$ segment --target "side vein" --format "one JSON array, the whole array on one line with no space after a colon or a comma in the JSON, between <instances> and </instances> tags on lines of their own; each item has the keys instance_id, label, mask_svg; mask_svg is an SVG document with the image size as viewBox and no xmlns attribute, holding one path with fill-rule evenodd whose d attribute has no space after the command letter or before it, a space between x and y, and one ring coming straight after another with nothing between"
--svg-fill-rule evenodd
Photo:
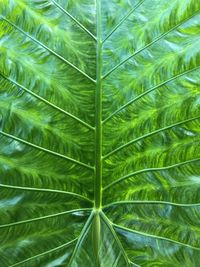
<instances>
[{"instance_id":1,"label":"side vein","mask_svg":"<svg viewBox=\"0 0 200 267\"><path fill-rule=\"evenodd\" d=\"M174 243L178 245L184 246L192 249L200 251L200 248L192 246L188 244L184 243L168 238L155 235L150 234L135 230L130 229L113 223L113 227L116 228L126 231L133 233L134 233L148 237L153 238L154 238L170 242Z\"/></svg>"},{"instance_id":2,"label":"side vein","mask_svg":"<svg viewBox=\"0 0 200 267\"><path fill-rule=\"evenodd\" d=\"M105 79L107 77L113 72L125 63L130 59L136 55L140 53L144 50L148 48L148 47L152 45L164 37L171 32L176 29L184 23L198 14L199 14L199 10L198 12L195 12L194 14L187 18L183 20L178 24L164 33L159 36L142 48L138 50L129 56L121 62L114 67L103 76L102 79Z\"/></svg>"},{"instance_id":3,"label":"side vein","mask_svg":"<svg viewBox=\"0 0 200 267\"><path fill-rule=\"evenodd\" d=\"M94 131L94 127L93 127L87 123L70 113L64 110L56 105L52 103L40 96L25 87L12 79L5 76L4 74L0 73L0 77L1 76L5 79L11 83L12 83L23 90L30 94L41 101L57 110L72 118L83 125L89 129Z\"/></svg>"},{"instance_id":4,"label":"side vein","mask_svg":"<svg viewBox=\"0 0 200 267\"><path fill-rule=\"evenodd\" d=\"M200 119L200 116L196 116L198 117L195 117L178 122L167 126L151 132L137 138L128 142L125 144L115 149L107 154L103 157L104 160L114 154L127 147L128 146L133 144L143 139L145 139L156 134L172 128L176 126L178 126L185 123Z\"/></svg>"},{"instance_id":5,"label":"side vein","mask_svg":"<svg viewBox=\"0 0 200 267\"><path fill-rule=\"evenodd\" d=\"M156 168L150 168L139 170L135 172L133 172L122 177L116 180L103 188L103 190L106 190L115 185L122 182L123 181L136 175L147 172L158 171L166 170L177 167L187 164L193 163L199 161L200 159L200 158L197 158L193 159L186 161L174 164L175 165L172 165L164 167Z\"/></svg>"},{"instance_id":6,"label":"side vein","mask_svg":"<svg viewBox=\"0 0 200 267\"><path fill-rule=\"evenodd\" d=\"M69 262L67 266L68 267L72 266L73 260L76 255L76 254L79 249L82 242L86 236L89 230L89 228L92 222L94 215L94 213L92 212L85 225L82 230L80 235L78 239L74 250Z\"/></svg>"},{"instance_id":7,"label":"side vein","mask_svg":"<svg viewBox=\"0 0 200 267\"><path fill-rule=\"evenodd\" d=\"M27 33L3 16L1 16L4 20L14 28L20 32L25 36L29 38L34 42L45 49L58 58L62 61L67 64L80 73L84 76L89 80L95 84L96 84L96 81L91 77L87 74L85 73L73 64L54 51L50 48L43 44L43 43L36 39L32 36Z\"/></svg>"},{"instance_id":8,"label":"side vein","mask_svg":"<svg viewBox=\"0 0 200 267\"><path fill-rule=\"evenodd\" d=\"M53 189L37 188L28 187L16 186L4 184L0 184L0 187L5 188L13 189L18 190L33 191L37 192L41 192L54 193L70 195L75 197L83 199L91 203L93 203L93 201L86 197L82 195L77 194L77 193L65 191Z\"/></svg>"},{"instance_id":9,"label":"side vein","mask_svg":"<svg viewBox=\"0 0 200 267\"><path fill-rule=\"evenodd\" d=\"M119 28L128 18L144 1L145 1L147 0L143 0L140 2L131 9L120 21L113 29L105 38L103 41L103 43Z\"/></svg>"},{"instance_id":10,"label":"side vein","mask_svg":"<svg viewBox=\"0 0 200 267\"><path fill-rule=\"evenodd\" d=\"M105 123L118 113L130 105L135 102L139 99L162 86L182 76L194 71L198 70L200 67L200 66L196 66L198 67L193 68L178 74L174 76L151 88L146 90L145 92L139 95L125 104L115 111L110 115L103 121L103 125Z\"/></svg>"},{"instance_id":11,"label":"side vein","mask_svg":"<svg viewBox=\"0 0 200 267\"><path fill-rule=\"evenodd\" d=\"M116 234L116 233L113 228L113 224L102 211L100 214L102 219L107 226L110 230L118 246L122 252L122 253L127 264L128 267L129 265L129 260L125 251L117 235Z\"/></svg>"},{"instance_id":12,"label":"side vein","mask_svg":"<svg viewBox=\"0 0 200 267\"><path fill-rule=\"evenodd\" d=\"M11 223L2 225L0 225L0 228L5 228L14 226L23 224L30 223L38 221L47 219L60 216L73 213L83 211L91 211L91 209L89 208L85 208L81 209L76 209L62 212L48 215L39 217L37 218L30 219L16 222Z\"/></svg>"},{"instance_id":13,"label":"side vein","mask_svg":"<svg viewBox=\"0 0 200 267\"><path fill-rule=\"evenodd\" d=\"M117 205L121 205L144 204L162 205L167 205L179 207L191 207L200 206L200 203L187 204L183 203L178 203L163 201L156 201L146 200L142 201L138 200L140 201L134 200L136 201L118 201L107 204L103 206L103 210L104 209Z\"/></svg>"},{"instance_id":14,"label":"side vein","mask_svg":"<svg viewBox=\"0 0 200 267\"><path fill-rule=\"evenodd\" d=\"M50 250L44 252L36 255L32 257L26 259L22 261L9 266L9 267L13 267L18 266L34 259L36 259L40 257L44 256L48 254L56 251L69 246L76 242L78 238L75 239L62 245Z\"/></svg>"},{"instance_id":15,"label":"side vein","mask_svg":"<svg viewBox=\"0 0 200 267\"><path fill-rule=\"evenodd\" d=\"M37 149L48 153L61 158L66 159L76 164L87 168L91 170L93 170L95 169L91 166L79 161L64 155L54 151L48 149L37 145L29 142L23 139L17 137L13 135L7 133L1 130L0 129L0 134L1 134L7 137L17 141L25 144L26 145L33 147Z\"/></svg>"},{"instance_id":16,"label":"side vein","mask_svg":"<svg viewBox=\"0 0 200 267\"><path fill-rule=\"evenodd\" d=\"M69 17L83 30L89 35L96 41L96 37L84 26L73 16L66 10L57 3L56 1L52 0L51 0L54 5L58 8L65 14Z\"/></svg>"}]
</instances>

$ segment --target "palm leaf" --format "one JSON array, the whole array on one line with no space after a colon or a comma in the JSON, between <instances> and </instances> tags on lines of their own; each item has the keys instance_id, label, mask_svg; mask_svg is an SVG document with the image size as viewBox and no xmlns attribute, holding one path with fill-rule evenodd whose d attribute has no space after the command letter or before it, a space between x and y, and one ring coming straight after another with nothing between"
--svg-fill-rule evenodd
<instances>
[{"instance_id":1,"label":"palm leaf","mask_svg":"<svg viewBox=\"0 0 200 267\"><path fill-rule=\"evenodd\" d=\"M131 266L198 267L200 254L200 148L199 112L200 102L199 84L200 80L200 26L200 2L195 0L134 0L113 1L89 0L0 0L0 185L0 267L14 266L27 267L45 266L118 267Z\"/></svg>"}]
</instances>

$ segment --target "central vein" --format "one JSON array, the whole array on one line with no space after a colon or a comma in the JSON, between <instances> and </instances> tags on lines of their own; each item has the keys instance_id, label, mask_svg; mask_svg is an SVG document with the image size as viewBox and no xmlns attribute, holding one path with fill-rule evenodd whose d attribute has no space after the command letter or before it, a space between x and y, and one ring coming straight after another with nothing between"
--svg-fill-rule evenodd
<instances>
[{"instance_id":1,"label":"central vein","mask_svg":"<svg viewBox=\"0 0 200 267\"><path fill-rule=\"evenodd\" d=\"M102 200L102 150L102 77L101 79L102 73L102 47L101 26L101 0L96 0L97 16L97 38L96 59L96 87L95 108L95 146L96 144L95 151L95 206L96 210L101 208Z\"/></svg>"},{"instance_id":2,"label":"central vein","mask_svg":"<svg viewBox=\"0 0 200 267\"><path fill-rule=\"evenodd\" d=\"M97 35L96 58L96 83L95 106L95 172L94 195L94 206L95 204L94 211L95 214L93 224L93 243L95 263L95 267L100 267L100 261L99 254L101 235L100 211L102 204L102 77L101 79L102 71L102 50L101 27L101 0L96 0L96 7L97 19L96 23L97 27Z\"/></svg>"}]
</instances>

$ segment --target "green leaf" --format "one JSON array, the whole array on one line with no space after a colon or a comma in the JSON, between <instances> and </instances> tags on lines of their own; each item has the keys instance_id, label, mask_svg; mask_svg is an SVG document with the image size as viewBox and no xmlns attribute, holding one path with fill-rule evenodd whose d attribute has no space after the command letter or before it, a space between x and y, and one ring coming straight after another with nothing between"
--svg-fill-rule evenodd
<instances>
[{"instance_id":1,"label":"green leaf","mask_svg":"<svg viewBox=\"0 0 200 267\"><path fill-rule=\"evenodd\" d=\"M199 267L200 249L200 86L200 2L196 0L110 0L0 0L0 267L53 267L57 266L74 267L175 267Z\"/></svg>"}]
</instances>

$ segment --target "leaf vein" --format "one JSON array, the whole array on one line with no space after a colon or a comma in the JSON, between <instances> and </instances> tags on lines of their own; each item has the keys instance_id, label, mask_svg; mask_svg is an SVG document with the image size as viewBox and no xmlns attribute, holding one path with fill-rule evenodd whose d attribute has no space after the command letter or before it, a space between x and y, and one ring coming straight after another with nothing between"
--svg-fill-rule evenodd
<instances>
[{"instance_id":1,"label":"leaf vein","mask_svg":"<svg viewBox=\"0 0 200 267\"><path fill-rule=\"evenodd\" d=\"M135 200L136 201L132 200L134 201L118 201L107 204L102 207L102 209L105 209L113 206L114 205L123 205L140 204L150 204L157 205L155 204L162 205L167 205L181 207L191 207L200 206L200 203L194 203L190 204L182 203L178 203L167 201L159 201L143 200L137 200L139 201Z\"/></svg>"},{"instance_id":2,"label":"leaf vein","mask_svg":"<svg viewBox=\"0 0 200 267\"><path fill-rule=\"evenodd\" d=\"M73 239L73 240L62 245L50 250L44 252L36 255L32 257L31 257L19 262L12 265L10 265L10 267L14 267L25 263L31 260L36 259L39 257L41 257L48 254L56 251L61 249L65 247L67 247L76 242L78 238L77 238Z\"/></svg>"},{"instance_id":3,"label":"leaf vein","mask_svg":"<svg viewBox=\"0 0 200 267\"><path fill-rule=\"evenodd\" d=\"M39 217L37 218L30 219L16 222L11 223L2 225L0 225L0 228L5 228L14 226L23 224L30 223L38 221L47 219L60 216L68 214L77 212L82 211L89 211L92 209L88 208L83 208L81 209L76 209L62 212L48 215Z\"/></svg>"},{"instance_id":4,"label":"leaf vein","mask_svg":"<svg viewBox=\"0 0 200 267\"><path fill-rule=\"evenodd\" d=\"M121 249L123 255L126 262L127 262L127 266L129 266L129 260L127 255L117 235L115 231L114 232L113 224L103 212L100 213L101 217L107 226L110 230L119 248L120 249Z\"/></svg>"},{"instance_id":5,"label":"leaf vein","mask_svg":"<svg viewBox=\"0 0 200 267\"><path fill-rule=\"evenodd\" d=\"M50 102L44 98L33 92L17 82L12 79L7 77L1 73L0 74L4 79L5 79L11 83L12 83L25 91L41 101L57 110L72 118L86 127L91 130L94 130L94 127L90 125L84 121L72 114L66 111L54 104Z\"/></svg>"},{"instance_id":6,"label":"leaf vein","mask_svg":"<svg viewBox=\"0 0 200 267\"><path fill-rule=\"evenodd\" d=\"M150 168L139 170L135 172L133 172L122 177L116 180L103 188L103 190L106 190L112 186L116 185L116 184L120 183L125 180L139 174L147 172L158 171L166 170L177 167L184 165L189 163L189 164L200 160L200 158L196 158L194 159L188 160L183 162L177 163L176 164L164 167L154 168Z\"/></svg>"},{"instance_id":7,"label":"leaf vein","mask_svg":"<svg viewBox=\"0 0 200 267\"><path fill-rule=\"evenodd\" d=\"M178 245L184 246L192 249L200 251L200 248L199 247L195 247L191 245L181 242L168 238L160 236L154 235L139 231L127 228L128 227L124 227L120 225L113 223L113 227L126 231L133 233L134 233L148 237L153 238L154 238L170 242L174 243Z\"/></svg>"},{"instance_id":8,"label":"leaf vein","mask_svg":"<svg viewBox=\"0 0 200 267\"><path fill-rule=\"evenodd\" d=\"M105 38L102 42L103 43L119 28L128 18L144 1L145 1L147 0L143 0L141 1L130 10L120 21L113 29Z\"/></svg>"},{"instance_id":9,"label":"leaf vein","mask_svg":"<svg viewBox=\"0 0 200 267\"><path fill-rule=\"evenodd\" d=\"M23 139L17 137L13 135L7 133L1 130L0 129L0 134L1 134L7 137L17 141L25 144L26 145L33 147L44 152L46 152L53 155L67 160L72 162L76 164L87 168L91 170L94 170L94 167L91 166L79 161L64 155L54 151L48 149L37 145L29 142Z\"/></svg>"},{"instance_id":10,"label":"leaf vein","mask_svg":"<svg viewBox=\"0 0 200 267\"><path fill-rule=\"evenodd\" d=\"M82 195L72 192L65 191L53 189L40 188L26 187L16 186L4 184L0 184L0 187L13 189L20 190L41 192L54 193L70 195L76 197L83 199L91 203L93 203L93 201L86 197Z\"/></svg>"},{"instance_id":11,"label":"leaf vein","mask_svg":"<svg viewBox=\"0 0 200 267\"><path fill-rule=\"evenodd\" d=\"M51 0L54 5L58 8L65 14L69 17L83 30L89 35L96 41L97 40L95 36L81 23L72 15L66 10L57 3L56 1L52 0Z\"/></svg>"},{"instance_id":12,"label":"leaf vein","mask_svg":"<svg viewBox=\"0 0 200 267\"><path fill-rule=\"evenodd\" d=\"M77 243L74 249L73 253L67 266L68 267L70 267L75 256L80 246L82 241L85 237L87 234L89 230L89 228L92 222L94 215L94 213L92 212L89 217L86 223L81 232L80 236L78 238Z\"/></svg>"},{"instance_id":13,"label":"leaf vein","mask_svg":"<svg viewBox=\"0 0 200 267\"><path fill-rule=\"evenodd\" d=\"M185 120L175 123L159 129L146 134L134 139L119 147L110 152L104 156L103 157L104 160L114 154L127 147L128 146L133 144L141 140L143 140L158 133L159 133L172 128L176 126L178 126L185 123L200 119L200 116L196 116L198 117L195 117Z\"/></svg>"},{"instance_id":14,"label":"leaf vein","mask_svg":"<svg viewBox=\"0 0 200 267\"><path fill-rule=\"evenodd\" d=\"M125 104L115 111L105 119L104 119L102 123L104 124L105 123L118 113L130 105L135 102L142 97L157 89L162 86L182 76L189 73L194 71L200 68L200 66L198 66L196 67L191 69L183 72L174 76L167 80L166 80L159 84L149 89L148 89L143 93L134 98Z\"/></svg>"},{"instance_id":15,"label":"leaf vein","mask_svg":"<svg viewBox=\"0 0 200 267\"><path fill-rule=\"evenodd\" d=\"M125 59L110 70L101 78L104 79L110 75L110 74L116 70L130 59L136 55L140 53L164 37L171 32L176 29L184 23L186 22L198 14L199 14L199 10L198 12L195 12L194 14L180 22L180 23L173 27L171 29L164 33L159 36L142 48L138 50L129 56Z\"/></svg>"},{"instance_id":16,"label":"leaf vein","mask_svg":"<svg viewBox=\"0 0 200 267\"><path fill-rule=\"evenodd\" d=\"M2 16L1 16L4 20L14 28L20 32L25 36L31 39L32 41L36 43L40 46L47 50L47 51L55 56L65 63L67 64L74 69L80 73L84 76L89 80L95 84L96 84L96 81L91 77L76 66L60 55L35 38L17 26L6 18Z\"/></svg>"}]
</instances>

